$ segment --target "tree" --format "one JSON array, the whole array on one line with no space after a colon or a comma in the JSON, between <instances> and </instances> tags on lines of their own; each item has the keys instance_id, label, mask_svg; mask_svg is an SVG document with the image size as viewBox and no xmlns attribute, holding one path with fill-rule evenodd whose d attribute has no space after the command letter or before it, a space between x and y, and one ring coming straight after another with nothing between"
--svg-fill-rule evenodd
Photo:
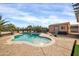
<instances>
[{"instance_id":1,"label":"tree","mask_svg":"<svg viewBox=\"0 0 79 59\"><path fill-rule=\"evenodd\" d=\"M49 31L48 28L44 27L42 28L42 32L44 32L45 33Z\"/></svg>"},{"instance_id":2,"label":"tree","mask_svg":"<svg viewBox=\"0 0 79 59\"><path fill-rule=\"evenodd\" d=\"M26 28L21 28L22 33L24 33L25 29Z\"/></svg>"},{"instance_id":3,"label":"tree","mask_svg":"<svg viewBox=\"0 0 79 59\"><path fill-rule=\"evenodd\" d=\"M42 31L42 27L40 26L34 26L33 29L34 32L41 32Z\"/></svg>"},{"instance_id":4,"label":"tree","mask_svg":"<svg viewBox=\"0 0 79 59\"><path fill-rule=\"evenodd\" d=\"M10 23L11 24L7 24L7 26L8 30L12 33L10 34L14 34L15 29L16 31L16 26Z\"/></svg>"},{"instance_id":5,"label":"tree","mask_svg":"<svg viewBox=\"0 0 79 59\"><path fill-rule=\"evenodd\" d=\"M2 33L3 29L8 21L4 21L6 20L2 19L2 16L0 16L0 37L1 35L1 31Z\"/></svg>"},{"instance_id":6,"label":"tree","mask_svg":"<svg viewBox=\"0 0 79 59\"><path fill-rule=\"evenodd\" d=\"M27 31L30 32L32 31L32 26L30 25L28 26L27 27Z\"/></svg>"},{"instance_id":7,"label":"tree","mask_svg":"<svg viewBox=\"0 0 79 59\"><path fill-rule=\"evenodd\" d=\"M19 33L20 29L18 26L16 29L17 33Z\"/></svg>"},{"instance_id":8,"label":"tree","mask_svg":"<svg viewBox=\"0 0 79 59\"><path fill-rule=\"evenodd\" d=\"M27 31L32 32L30 31L39 32L46 32L44 33L48 32L48 28L40 26L33 26L29 25L27 28Z\"/></svg>"}]
</instances>

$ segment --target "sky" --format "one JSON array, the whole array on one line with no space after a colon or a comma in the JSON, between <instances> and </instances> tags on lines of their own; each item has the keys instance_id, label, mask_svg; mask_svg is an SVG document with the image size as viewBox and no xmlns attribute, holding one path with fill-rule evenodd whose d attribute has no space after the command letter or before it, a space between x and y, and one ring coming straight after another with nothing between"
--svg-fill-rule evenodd
<instances>
[{"instance_id":1,"label":"sky","mask_svg":"<svg viewBox=\"0 0 79 59\"><path fill-rule=\"evenodd\" d=\"M75 15L73 11L73 8L71 3L0 3L0 14L3 18L4 19L10 22L11 23L15 24L17 27L27 27L29 25L35 26L33 25L38 26L36 25L48 27L50 24L62 23L66 22L70 22L72 24L76 24L77 23L76 20Z\"/></svg>"}]
</instances>

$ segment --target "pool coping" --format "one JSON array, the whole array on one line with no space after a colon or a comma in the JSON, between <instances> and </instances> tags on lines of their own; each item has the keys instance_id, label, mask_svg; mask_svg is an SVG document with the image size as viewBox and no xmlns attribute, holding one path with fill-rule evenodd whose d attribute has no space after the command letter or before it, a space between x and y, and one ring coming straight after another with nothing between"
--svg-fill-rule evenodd
<instances>
[{"instance_id":1,"label":"pool coping","mask_svg":"<svg viewBox=\"0 0 79 59\"><path fill-rule=\"evenodd\" d=\"M4 44L26 44L30 45L34 47L46 47L54 44L55 42L55 38L51 37L49 37L51 36L44 33L40 33L40 35L39 36L51 39L51 42L47 43L49 44L39 45L33 44L26 41L27 42L23 41L13 41L11 40L15 38L13 37L17 35L21 35L22 34L17 34L12 36L11 39L7 40L7 43Z\"/></svg>"}]
</instances>

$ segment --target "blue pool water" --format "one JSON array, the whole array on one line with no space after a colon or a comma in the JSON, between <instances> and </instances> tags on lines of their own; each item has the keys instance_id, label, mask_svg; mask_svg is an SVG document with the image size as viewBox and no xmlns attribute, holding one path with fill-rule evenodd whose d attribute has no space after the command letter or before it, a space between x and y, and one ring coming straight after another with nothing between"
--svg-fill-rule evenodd
<instances>
[{"instance_id":1,"label":"blue pool water","mask_svg":"<svg viewBox=\"0 0 79 59\"><path fill-rule=\"evenodd\" d=\"M26 41L32 43L49 43L51 40L48 38L42 37L38 35L40 34L32 33L23 33L20 35L18 35L14 37L13 41Z\"/></svg>"}]
</instances>

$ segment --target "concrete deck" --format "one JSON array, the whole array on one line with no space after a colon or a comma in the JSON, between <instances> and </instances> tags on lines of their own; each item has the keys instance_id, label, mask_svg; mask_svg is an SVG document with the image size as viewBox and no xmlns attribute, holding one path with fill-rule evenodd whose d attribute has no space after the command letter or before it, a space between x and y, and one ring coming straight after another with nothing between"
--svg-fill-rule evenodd
<instances>
[{"instance_id":1,"label":"concrete deck","mask_svg":"<svg viewBox=\"0 0 79 59\"><path fill-rule=\"evenodd\" d=\"M12 39L10 38L14 35L10 35L12 36L8 36L0 37L0 55L3 56L7 55L12 56L70 56L72 51L72 49L74 42L76 39L77 38L72 38L63 36L59 36L56 38L55 39L56 42L53 44L49 46L45 47L37 47L26 44L22 43L24 44L5 44L8 39ZM53 37L53 36L52 35L52 37Z\"/></svg>"}]
</instances>

